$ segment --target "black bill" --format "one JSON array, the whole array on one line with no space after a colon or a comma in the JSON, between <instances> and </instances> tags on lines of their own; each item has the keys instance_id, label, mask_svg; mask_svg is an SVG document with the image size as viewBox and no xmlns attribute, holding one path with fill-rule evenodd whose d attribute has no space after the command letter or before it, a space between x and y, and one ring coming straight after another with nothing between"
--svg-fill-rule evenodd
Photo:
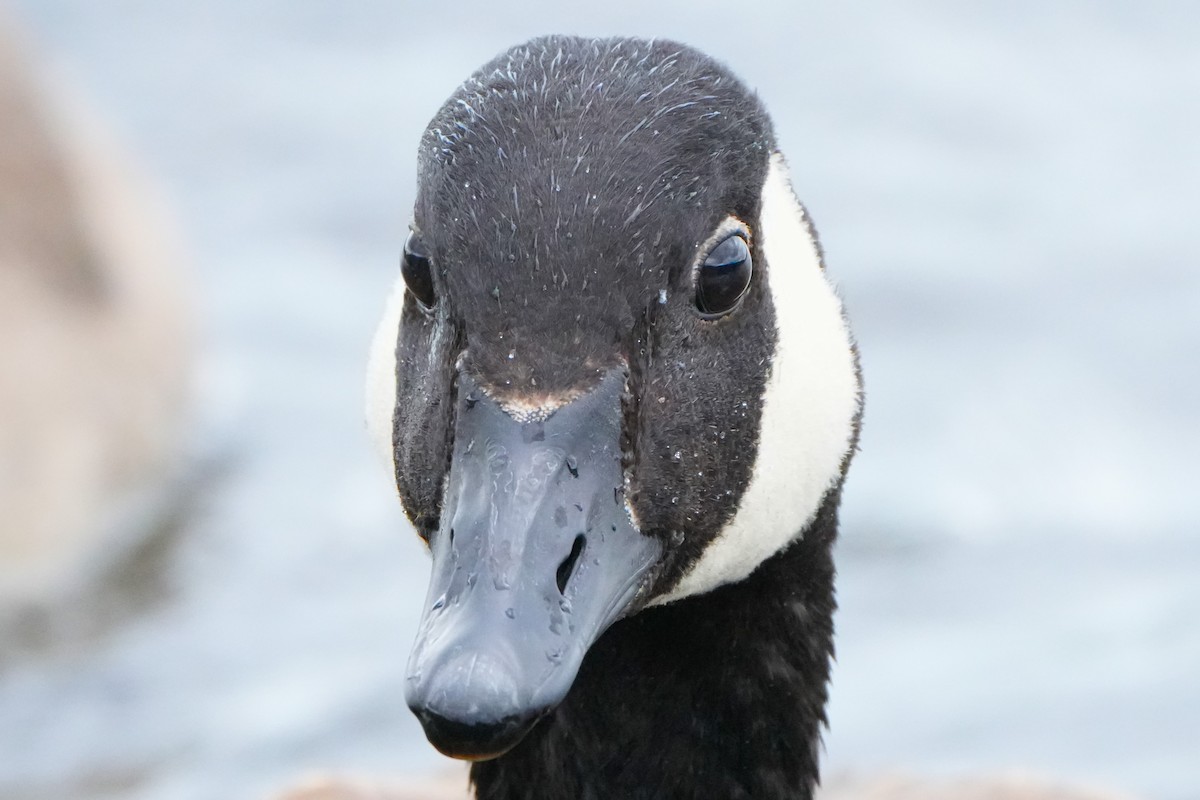
<instances>
[{"instance_id":1,"label":"black bill","mask_svg":"<svg viewBox=\"0 0 1200 800\"><path fill-rule=\"evenodd\" d=\"M465 373L460 375L453 457L445 491L442 522L432 541L433 571L426 607L409 665L406 701L422 722L428 739L444 754L482 760L503 754L565 697L591 644L632 605L661 554L661 544L635 529L625 505L621 450L623 371L611 370L596 387L538 421L518 421L483 393Z\"/></svg>"}]
</instances>

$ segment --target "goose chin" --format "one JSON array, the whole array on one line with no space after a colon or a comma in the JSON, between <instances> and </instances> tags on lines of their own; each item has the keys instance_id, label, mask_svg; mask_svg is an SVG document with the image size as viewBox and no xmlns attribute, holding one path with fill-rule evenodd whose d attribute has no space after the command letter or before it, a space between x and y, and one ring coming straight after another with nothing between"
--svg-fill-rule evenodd
<instances>
[{"instance_id":1,"label":"goose chin","mask_svg":"<svg viewBox=\"0 0 1200 800\"><path fill-rule=\"evenodd\" d=\"M621 449L623 371L613 369L591 390L537 420L517 420L481 390L467 373L460 374L454 450L447 480L441 527L432 539L433 572L423 618L409 664L406 697L432 744L446 755L473 760L494 758L509 750L565 698L592 643L616 620L637 606L662 554L661 542L638 531L625 507Z\"/></svg>"}]
</instances>

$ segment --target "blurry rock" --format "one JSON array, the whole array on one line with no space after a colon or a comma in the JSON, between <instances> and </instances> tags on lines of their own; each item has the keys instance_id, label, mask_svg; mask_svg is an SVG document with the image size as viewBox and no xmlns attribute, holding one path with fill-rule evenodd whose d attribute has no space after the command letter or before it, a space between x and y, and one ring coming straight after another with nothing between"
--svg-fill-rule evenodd
<instances>
[{"instance_id":1,"label":"blurry rock","mask_svg":"<svg viewBox=\"0 0 1200 800\"><path fill-rule=\"evenodd\" d=\"M390 782L332 777L320 777L311 779L271 799L274 800L469 800L467 769L448 771L436 777L406 781L394 781Z\"/></svg>"},{"instance_id":2,"label":"blurry rock","mask_svg":"<svg viewBox=\"0 0 1200 800\"><path fill-rule=\"evenodd\" d=\"M0 609L50 597L93 557L105 552L118 515L138 492L162 477L177 443L189 372L188 316L170 229L151 197L92 121L59 93L48 94L11 24L0 14Z\"/></svg>"},{"instance_id":3,"label":"blurry rock","mask_svg":"<svg viewBox=\"0 0 1200 800\"><path fill-rule=\"evenodd\" d=\"M819 800L1131 800L1128 796L1093 790L1071 788L1046 780L1023 775L948 780L938 781L894 774L875 777L867 780L839 777L832 780L818 793Z\"/></svg>"}]
</instances>

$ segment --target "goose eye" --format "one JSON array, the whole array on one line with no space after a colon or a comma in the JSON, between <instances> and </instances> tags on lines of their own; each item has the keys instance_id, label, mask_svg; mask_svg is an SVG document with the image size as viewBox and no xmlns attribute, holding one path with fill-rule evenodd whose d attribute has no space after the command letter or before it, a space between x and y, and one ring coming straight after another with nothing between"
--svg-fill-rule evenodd
<instances>
[{"instance_id":1,"label":"goose eye","mask_svg":"<svg viewBox=\"0 0 1200 800\"><path fill-rule=\"evenodd\" d=\"M431 261L425 246L415 233L410 233L404 245L401 266L402 275L408 289L424 308L429 309L435 305L436 299L433 282Z\"/></svg>"},{"instance_id":2,"label":"goose eye","mask_svg":"<svg viewBox=\"0 0 1200 800\"><path fill-rule=\"evenodd\" d=\"M711 316L724 315L735 308L749 286L753 270L752 258L746 240L739 234L729 236L716 245L698 269L696 280L696 305L703 314Z\"/></svg>"}]
</instances>

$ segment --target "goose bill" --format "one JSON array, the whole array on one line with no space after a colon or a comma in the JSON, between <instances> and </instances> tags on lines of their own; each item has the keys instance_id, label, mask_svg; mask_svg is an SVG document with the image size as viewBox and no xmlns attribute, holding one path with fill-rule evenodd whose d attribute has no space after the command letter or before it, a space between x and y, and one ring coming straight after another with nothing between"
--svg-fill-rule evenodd
<instances>
[{"instance_id":1,"label":"goose bill","mask_svg":"<svg viewBox=\"0 0 1200 800\"><path fill-rule=\"evenodd\" d=\"M640 533L626 510L621 454L623 371L613 369L593 389L538 420L518 421L487 396L465 372L460 374L453 454L444 497L442 523L432 540L432 578L419 632L409 663L407 699L433 745L446 755L478 761L504 754L565 697L591 644L616 620L636 606L662 552L658 540Z\"/></svg>"}]
</instances>

